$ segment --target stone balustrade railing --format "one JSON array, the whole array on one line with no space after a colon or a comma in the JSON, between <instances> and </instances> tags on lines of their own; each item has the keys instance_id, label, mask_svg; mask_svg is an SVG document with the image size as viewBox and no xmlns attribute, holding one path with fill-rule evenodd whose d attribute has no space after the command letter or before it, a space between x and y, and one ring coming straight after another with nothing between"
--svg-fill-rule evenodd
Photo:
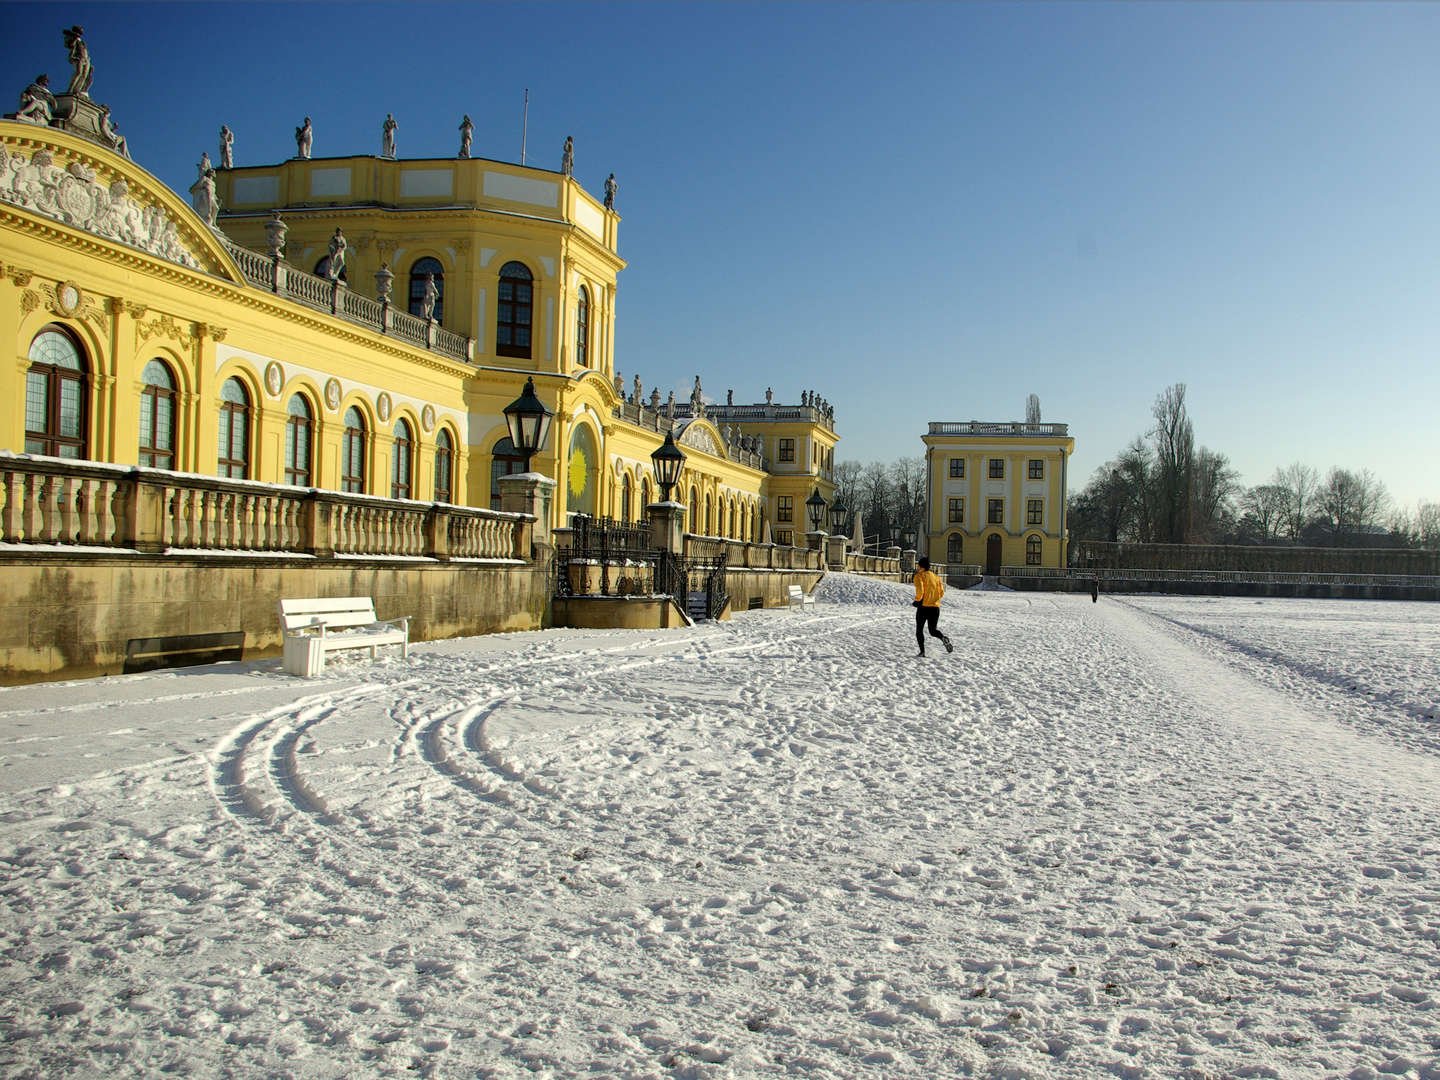
<instances>
[{"instance_id":1,"label":"stone balustrade railing","mask_svg":"<svg viewBox=\"0 0 1440 1080\"><path fill-rule=\"evenodd\" d=\"M782 545L756 543L692 534L684 534L684 554L686 558L711 560L724 553L727 565L730 569L774 569L823 570L822 553L818 550Z\"/></svg>"},{"instance_id":2,"label":"stone balustrade railing","mask_svg":"<svg viewBox=\"0 0 1440 1080\"><path fill-rule=\"evenodd\" d=\"M433 320L425 320L398 309L388 302L364 297L350 290L345 282L317 276L290 266L281 259L242 247L223 237L222 242L247 280L254 285L302 304L395 337L415 346L432 350L459 360L473 360L474 352L472 339L445 329Z\"/></svg>"},{"instance_id":3,"label":"stone balustrade railing","mask_svg":"<svg viewBox=\"0 0 1440 1080\"><path fill-rule=\"evenodd\" d=\"M901 560L897 557L870 555L854 552L846 552L845 567L846 572L872 575L879 574L900 576L901 571Z\"/></svg>"},{"instance_id":4,"label":"stone balustrade railing","mask_svg":"<svg viewBox=\"0 0 1440 1080\"><path fill-rule=\"evenodd\" d=\"M316 557L359 556L530 561L535 518L529 515L216 478L144 468L0 453L0 540L11 554L51 547L116 551L304 555Z\"/></svg>"},{"instance_id":5,"label":"stone balustrade railing","mask_svg":"<svg viewBox=\"0 0 1440 1080\"><path fill-rule=\"evenodd\" d=\"M971 435L1037 437L1068 437L1068 424L1056 423L989 422L970 421L966 422L930 422L928 431L929 435Z\"/></svg>"},{"instance_id":6,"label":"stone balustrade railing","mask_svg":"<svg viewBox=\"0 0 1440 1080\"><path fill-rule=\"evenodd\" d=\"M1261 583L1291 585L1350 585L1359 586L1440 587L1440 575L1404 574L1278 572L1192 569L1176 570L1137 568L1128 569L1108 568L1060 568L1003 566L1000 572L1000 577L1088 581L1095 579L1102 583L1112 581Z\"/></svg>"}]
</instances>

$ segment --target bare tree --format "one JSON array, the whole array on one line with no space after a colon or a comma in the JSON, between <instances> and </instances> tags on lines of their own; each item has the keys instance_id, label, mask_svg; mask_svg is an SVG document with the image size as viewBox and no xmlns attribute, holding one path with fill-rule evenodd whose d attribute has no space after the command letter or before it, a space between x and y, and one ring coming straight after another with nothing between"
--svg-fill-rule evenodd
<instances>
[{"instance_id":1,"label":"bare tree","mask_svg":"<svg viewBox=\"0 0 1440 1080\"><path fill-rule=\"evenodd\" d=\"M1194 457L1193 429L1185 404L1186 386L1181 382L1167 388L1157 397L1152 410L1155 423L1149 434L1153 443L1158 519L1156 541L1171 543L1184 543L1189 539Z\"/></svg>"},{"instance_id":2,"label":"bare tree","mask_svg":"<svg viewBox=\"0 0 1440 1080\"><path fill-rule=\"evenodd\" d=\"M1150 450L1138 436L1121 454L1117 460L1119 476L1124 485L1129 505L1129 536L1123 535L1119 538L1140 542L1158 541L1159 496L1156 466Z\"/></svg>"},{"instance_id":3,"label":"bare tree","mask_svg":"<svg viewBox=\"0 0 1440 1080\"><path fill-rule=\"evenodd\" d=\"M1226 455L1202 447L1194 456L1190 488L1192 501L1187 542L1214 542L1233 525L1235 497L1239 491L1238 473L1230 464Z\"/></svg>"},{"instance_id":4,"label":"bare tree","mask_svg":"<svg viewBox=\"0 0 1440 1080\"><path fill-rule=\"evenodd\" d=\"M1280 485L1272 483L1257 485L1243 492L1239 499L1239 507L1243 517L1242 524L1249 524L1262 542L1270 542L1278 538L1285 523L1285 511L1288 504L1288 492Z\"/></svg>"},{"instance_id":5,"label":"bare tree","mask_svg":"<svg viewBox=\"0 0 1440 1080\"><path fill-rule=\"evenodd\" d=\"M862 520L866 508L860 485L860 478L862 471L862 464L854 460L839 462L834 468L833 473L835 485L835 498L845 506L851 515L859 515Z\"/></svg>"},{"instance_id":6,"label":"bare tree","mask_svg":"<svg viewBox=\"0 0 1440 1080\"><path fill-rule=\"evenodd\" d=\"M858 489L865 511L862 518L864 535L868 538L877 537L883 540L892 536L892 494L889 469L883 463L871 462L863 467L858 479Z\"/></svg>"},{"instance_id":7,"label":"bare tree","mask_svg":"<svg viewBox=\"0 0 1440 1080\"><path fill-rule=\"evenodd\" d=\"M895 531L891 534L897 536L909 529L915 529L918 535L923 531L927 498L926 485L926 467L924 459L916 457L906 457L898 460L892 468L891 474L893 485L892 503Z\"/></svg>"},{"instance_id":8,"label":"bare tree","mask_svg":"<svg viewBox=\"0 0 1440 1080\"><path fill-rule=\"evenodd\" d=\"M1338 468L1332 468L1317 493L1316 500L1322 525L1331 542L1337 544L1352 542L1370 530L1383 515L1389 504L1389 497L1382 482L1367 469L1356 471Z\"/></svg>"},{"instance_id":9,"label":"bare tree","mask_svg":"<svg viewBox=\"0 0 1440 1080\"><path fill-rule=\"evenodd\" d=\"M1271 483L1284 492L1284 502L1281 510L1282 526L1290 539L1299 542L1313 514L1315 497L1319 484L1318 472L1311 466L1296 462L1286 467L1276 469Z\"/></svg>"}]
</instances>

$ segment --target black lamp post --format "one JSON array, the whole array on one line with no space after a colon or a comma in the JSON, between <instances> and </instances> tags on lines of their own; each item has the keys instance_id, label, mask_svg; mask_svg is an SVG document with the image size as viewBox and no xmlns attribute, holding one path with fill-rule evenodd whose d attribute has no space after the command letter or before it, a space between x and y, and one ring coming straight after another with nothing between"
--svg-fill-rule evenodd
<instances>
[{"instance_id":1,"label":"black lamp post","mask_svg":"<svg viewBox=\"0 0 1440 1080\"><path fill-rule=\"evenodd\" d=\"M661 491L661 502L669 502L671 490L677 485L686 457L673 440L673 432L667 432L665 442L651 455L657 483Z\"/></svg>"},{"instance_id":2,"label":"black lamp post","mask_svg":"<svg viewBox=\"0 0 1440 1080\"><path fill-rule=\"evenodd\" d=\"M914 550L917 535L915 528L907 528L903 531L902 538L906 549Z\"/></svg>"},{"instance_id":3,"label":"black lamp post","mask_svg":"<svg viewBox=\"0 0 1440 1080\"><path fill-rule=\"evenodd\" d=\"M812 532L818 532L823 515L824 516L827 504L819 492L817 486L809 499L805 500L810 520Z\"/></svg>"},{"instance_id":4,"label":"black lamp post","mask_svg":"<svg viewBox=\"0 0 1440 1080\"><path fill-rule=\"evenodd\" d=\"M503 410L514 448L524 459L524 471L529 473L531 457L542 448L547 436L553 413L537 398L533 377L529 377L521 396Z\"/></svg>"},{"instance_id":5,"label":"black lamp post","mask_svg":"<svg viewBox=\"0 0 1440 1080\"><path fill-rule=\"evenodd\" d=\"M838 498L829 508L830 527L832 535L838 535L842 533L848 511Z\"/></svg>"}]
</instances>

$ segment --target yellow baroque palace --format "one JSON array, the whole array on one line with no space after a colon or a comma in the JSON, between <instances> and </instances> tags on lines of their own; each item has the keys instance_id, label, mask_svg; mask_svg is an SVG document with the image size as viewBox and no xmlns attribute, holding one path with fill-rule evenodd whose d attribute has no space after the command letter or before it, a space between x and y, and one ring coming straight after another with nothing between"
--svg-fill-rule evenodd
<instances>
[{"instance_id":1,"label":"yellow baroque palace","mask_svg":"<svg viewBox=\"0 0 1440 1080\"><path fill-rule=\"evenodd\" d=\"M270 166L202 168L188 202L132 161L87 93L54 97L53 113L0 121L0 339L12 350L11 389L0 408L0 450L404 499L499 508L498 476L521 470L502 412L533 376L538 397L556 414L548 440L530 466L557 482L550 527L565 527L574 513L638 521L657 496L650 457L671 431L687 457L676 501L686 503L688 532L748 541L803 544L805 501L815 489L831 500L836 436L831 408L811 391L795 402L709 403L693 373L660 373L665 392L622 377L614 350L620 216L567 173L468 157L413 160L363 156L294 159Z\"/></svg>"}]
</instances>

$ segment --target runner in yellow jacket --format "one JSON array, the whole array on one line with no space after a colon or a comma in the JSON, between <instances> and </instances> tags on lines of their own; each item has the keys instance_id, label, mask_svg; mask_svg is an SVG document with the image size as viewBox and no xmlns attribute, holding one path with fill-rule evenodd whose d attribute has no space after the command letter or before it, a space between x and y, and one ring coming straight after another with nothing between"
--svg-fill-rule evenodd
<instances>
[{"instance_id":1,"label":"runner in yellow jacket","mask_svg":"<svg viewBox=\"0 0 1440 1080\"><path fill-rule=\"evenodd\" d=\"M947 652L953 653L953 645L950 638L938 630L940 602L945 590L942 580L929 569L931 561L926 557L921 557L918 562L919 567L913 578L916 591L914 605L916 612L916 637L920 658L925 655L925 630L928 625L929 635L940 639Z\"/></svg>"}]
</instances>

